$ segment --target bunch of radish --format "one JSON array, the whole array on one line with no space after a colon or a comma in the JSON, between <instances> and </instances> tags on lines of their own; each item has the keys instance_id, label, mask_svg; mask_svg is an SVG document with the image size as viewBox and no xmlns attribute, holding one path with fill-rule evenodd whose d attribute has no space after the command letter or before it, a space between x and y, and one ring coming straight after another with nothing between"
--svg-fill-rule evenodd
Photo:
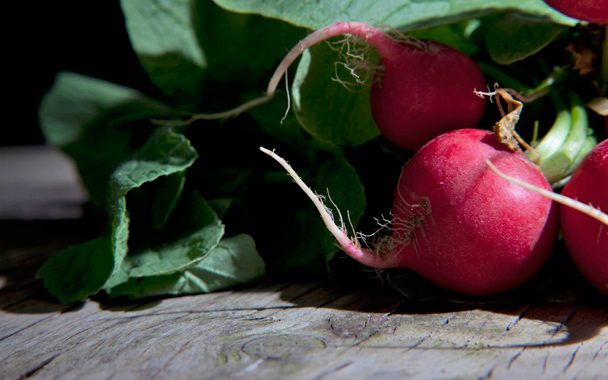
<instances>
[{"instance_id":1,"label":"bunch of radish","mask_svg":"<svg viewBox=\"0 0 608 380\"><path fill-rule=\"evenodd\" d=\"M362 246L359 234L349 237L341 215L337 224L320 197L307 187L286 161L270 150L260 148L282 164L317 207L327 227L343 250L354 259L373 268L405 267L414 271L447 290L474 296L502 293L517 287L535 275L547 260L557 239L560 226L575 261L594 286L608 295L608 222L605 214L591 207L595 220L569 206L560 206L562 217L558 218L558 205L546 194L554 194L550 183L540 167L522 151L499 141L500 127L493 133L475 128L484 110L485 102L474 93L486 87L483 75L477 64L461 52L436 42L393 38L377 28L354 22L341 22L313 32L290 51L272 77L266 97L271 97L284 73L304 49L335 35L350 34L363 39L375 47L381 57L383 69L371 89L370 104L374 118L382 134L397 146L416 153L403 169L394 194L391 235L371 248ZM563 193L606 210L608 206L608 160L605 141L584 160ZM570 173L568 166L560 178Z\"/></svg>"}]
</instances>

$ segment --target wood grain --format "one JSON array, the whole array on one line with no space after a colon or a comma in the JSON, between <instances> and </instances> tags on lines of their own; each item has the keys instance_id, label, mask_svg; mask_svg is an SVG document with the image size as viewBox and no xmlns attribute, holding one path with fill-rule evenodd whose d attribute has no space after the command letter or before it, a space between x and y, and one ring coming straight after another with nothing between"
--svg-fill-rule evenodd
<instances>
[{"instance_id":1,"label":"wood grain","mask_svg":"<svg viewBox=\"0 0 608 380\"><path fill-rule=\"evenodd\" d=\"M350 379L415 378L441 379L472 378L605 379L608 350L608 312L603 298L579 304L534 303L473 308L444 303L413 303L382 287L351 288L330 283L287 283L268 280L247 288L210 294L119 304L95 300L73 307L61 306L48 299L39 286L32 286L0 311L0 379L174 379ZM3 289L2 299L12 292L10 287Z\"/></svg>"}]
</instances>

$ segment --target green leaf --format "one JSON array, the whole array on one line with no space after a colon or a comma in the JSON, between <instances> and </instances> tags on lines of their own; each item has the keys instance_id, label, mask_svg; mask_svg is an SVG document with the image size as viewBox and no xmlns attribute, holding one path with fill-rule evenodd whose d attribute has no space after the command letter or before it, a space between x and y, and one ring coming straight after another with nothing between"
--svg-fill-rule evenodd
<instances>
[{"instance_id":1,"label":"green leaf","mask_svg":"<svg viewBox=\"0 0 608 380\"><path fill-rule=\"evenodd\" d=\"M215 220L213 223L209 224L193 234L187 237L171 243L162 246L156 249L149 249L135 253L132 253L125 257L122 265L121 270L127 272L128 278L136 278L159 275L170 274L191 267L204 258L211 250L215 248L224 232L224 227L219 220ZM110 288L115 284L112 282L105 288Z\"/></svg>"},{"instance_id":2,"label":"green leaf","mask_svg":"<svg viewBox=\"0 0 608 380\"><path fill-rule=\"evenodd\" d=\"M197 0L196 5L199 17L196 26L200 43L207 55L209 64L209 77L212 82L225 84L232 82L238 84L239 89L250 88L257 91L259 96L260 85L266 85L271 74L280 60L284 57L286 49L294 45L307 34L306 30L282 21L266 18L256 14L246 14L232 12L218 6L214 2L207 0ZM213 88L211 96L216 96L217 91L234 92L233 88ZM236 97L240 94L232 94Z\"/></svg>"},{"instance_id":3,"label":"green leaf","mask_svg":"<svg viewBox=\"0 0 608 380\"><path fill-rule=\"evenodd\" d=\"M568 29L566 26L553 23L546 21L540 21L527 15L516 12L511 12L499 18L490 27L486 36L486 41L487 49L490 55L497 63L507 65L524 59L536 53L546 46L552 41L561 33Z\"/></svg>"},{"instance_id":4,"label":"green leaf","mask_svg":"<svg viewBox=\"0 0 608 380\"><path fill-rule=\"evenodd\" d=\"M194 24L199 17L196 9L194 0L169 0L155 1L121 0L121 7L125 17L125 22L131 43L143 67L147 71L152 82L162 90L164 94L178 102L196 102L200 97L200 93L203 87L203 71L207 66L207 58L199 44Z\"/></svg>"},{"instance_id":5,"label":"green leaf","mask_svg":"<svg viewBox=\"0 0 608 380\"><path fill-rule=\"evenodd\" d=\"M369 70L358 70L359 78L352 77L345 64L341 64L345 59L345 50L341 56L335 49L326 44L317 44L304 52L298 66L292 89L294 107L295 113L302 127L313 136L319 139L331 142L337 145L360 145L378 136L380 133L374 122L369 105L369 96L374 74L373 67ZM355 59L355 63L363 63L370 65L378 61L374 49L369 49L363 60ZM338 81L349 83L344 85ZM358 79L363 83L357 83Z\"/></svg>"},{"instance_id":6,"label":"green leaf","mask_svg":"<svg viewBox=\"0 0 608 380\"><path fill-rule=\"evenodd\" d=\"M265 271L265 266L264 262L257 252L254 240L249 235L241 234L234 237L223 239L213 251L194 267L188 270L190 285L189 292L201 291L206 292L210 292L223 289L252 281L264 275Z\"/></svg>"},{"instance_id":7,"label":"green leaf","mask_svg":"<svg viewBox=\"0 0 608 380\"><path fill-rule=\"evenodd\" d=\"M181 173L192 164L197 157L196 152L185 137L169 128L159 128L131 158L120 165L111 176L110 193L110 233L81 245L70 247L56 254L40 269L39 276L43 278L48 291L62 302L80 301L111 284L127 281L129 277L128 269L134 266L131 259L125 260L129 247L129 237L130 221L126 198L127 193L161 177ZM208 233L210 229L221 229L220 238L224 227L217 226L218 222L210 208L203 222L214 224L197 235L202 240L210 235L209 242L201 243L208 251L219 241L217 234ZM174 199L177 195L165 193L166 198ZM172 265L181 269L180 262L176 260ZM178 193L182 190L171 186L174 192ZM184 254L191 254L192 249Z\"/></svg>"},{"instance_id":8,"label":"green leaf","mask_svg":"<svg viewBox=\"0 0 608 380\"><path fill-rule=\"evenodd\" d=\"M117 166L143 144L154 128L150 122L150 118L163 116L169 112L168 106L151 99L132 89L101 80L69 72L61 72L57 76L54 84L49 92L43 97L39 111L42 131L48 143L59 147L75 160L83 182L89 193L91 202L103 210L107 210L108 190L108 179Z\"/></svg>"},{"instance_id":9,"label":"green leaf","mask_svg":"<svg viewBox=\"0 0 608 380\"><path fill-rule=\"evenodd\" d=\"M556 22L568 25L574 25L577 21L567 17L552 9L541 0L489 0L485 1L451 0L440 1L430 0L413 1L409 0L399 0L383 2L372 2L365 0L357 0L319 1L315 0L301 1L266 0L213 0L219 5L235 12L260 14L269 17L284 20L296 25L313 29L318 29L339 21L357 21L369 23L373 25L388 25L403 31L418 30L460 21L470 18L479 17L503 10L519 10L542 18L547 17Z\"/></svg>"},{"instance_id":10,"label":"green leaf","mask_svg":"<svg viewBox=\"0 0 608 380\"><path fill-rule=\"evenodd\" d=\"M176 205L182 193L186 179L184 170L158 179L152 183L156 185L157 190L154 196L151 207L152 211L152 221L155 229L159 229L164 226Z\"/></svg>"},{"instance_id":11,"label":"green leaf","mask_svg":"<svg viewBox=\"0 0 608 380\"><path fill-rule=\"evenodd\" d=\"M111 250L111 240L109 236L105 235L82 244L69 247L53 255L37 272L37 277L42 278L46 289L62 303L66 304L84 300L89 296L98 292L106 281L114 266L114 260Z\"/></svg>"},{"instance_id":12,"label":"green leaf","mask_svg":"<svg viewBox=\"0 0 608 380\"><path fill-rule=\"evenodd\" d=\"M177 219L172 219L173 222L178 222L179 228L187 231L183 237L175 238L176 234L166 231L154 232L156 236L149 236L151 230L143 230L147 233L142 238L150 242L151 248L145 248L132 252L125 256L118 272L104 287L108 293L113 292L112 288L128 279L134 279L151 276L166 275L189 268L204 258L210 251L216 247L224 233L224 226L204 199L195 195L186 201L193 209L193 215L186 215L182 212Z\"/></svg>"},{"instance_id":13,"label":"green leaf","mask_svg":"<svg viewBox=\"0 0 608 380\"><path fill-rule=\"evenodd\" d=\"M240 90L247 88L258 89L267 79L277 62L284 54L282 47L293 46L306 32L287 23L258 16L230 12L207 0L121 0L121 6L125 17L127 29L132 45L142 65L155 85L175 104L190 110L203 104L205 110L226 109L226 102L232 98L235 102L239 95L229 83L235 83Z\"/></svg>"},{"instance_id":14,"label":"green leaf","mask_svg":"<svg viewBox=\"0 0 608 380\"><path fill-rule=\"evenodd\" d=\"M128 272L129 263L124 263L128 268L121 268L128 250L129 226L129 215L127 208L126 196L128 192L141 186L145 183L153 181L160 177L182 172L187 168L191 166L198 156L184 135L175 132L170 128L160 128L132 158L122 164L115 170L110 179L110 196L112 208L111 223L113 250L115 258L115 264L111 278L109 283L115 285L119 279L124 280L123 274Z\"/></svg>"},{"instance_id":15,"label":"green leaf","mask_svg":"<svg viewBox=\"0 0 608 380\"><path fill-rule=\"evenodd\" d=\"M468 19L461 22L413 32L410 35L411 37L436 41L447 45L463 52L468 55L476 53L479 49L470 39L471 34L478 28L481 23L481 21L477 19Z\"/></svg>"},{"instance_id":16,"label":"green leaf","mask_svg":"<svg viewBox=\"0 0 608 380\"><path fill-rule=\"evenodd\" d=\"M253 239L248 235L242 234L231 238L224 239L197 264L190 268L173 274L134 278L112 289L111 297L126 295L132 298L140 298L158 295L170 294L174 295L204 293L220 290L250 282L264 275L265 271L264 262L258 254Z\"/></svg>"}]
</instances>

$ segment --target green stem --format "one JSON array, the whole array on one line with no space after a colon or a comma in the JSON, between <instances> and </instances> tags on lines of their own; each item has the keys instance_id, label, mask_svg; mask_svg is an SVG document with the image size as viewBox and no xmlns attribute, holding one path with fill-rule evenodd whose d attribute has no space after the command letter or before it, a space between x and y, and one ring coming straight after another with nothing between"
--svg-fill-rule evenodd
<instances>
[{"instance_id":1,"label":"green stem","mask_svg":"<svg viewBox=\"0 0 608 380\"><path fill-rule=\"evenodd\" d=\"M592 135L591 135L587 137L587 138L581 149L576 157L572 166L572 170L577 167L580 163L585 157L597 144L597 140L596 136Z\"/></svg>"},{"instance_id":2,"label":"green stem","mask_svg":"<svg viewBox=\"0 0 608 380\"><path fill-rule=\"evenodd\" d=\"M584 144L571 166L569 172L566 177L562 179L552 183L551 185L554 190L563 187L571 178L571 174L573 171L580 163L584 158L597 144L597 138L593 135L587 137Z\"/></svg>"},{"instance_id":3,"label":"green stem","mask_svg":"<svg viewBox=\"0 0 608 380\"><path fill-rule=\"evenodd\" d=\"M591 141L587 141L590 133L588 119L584 104L578 95L571 94L571 109L570 111L572 122L569 134L558 150L553 154L543 160L541 152L541 158L540 167L550 183L554 183L570 175L576 166L577 158L582 159L581 155L584 147L589 145Z\"/></svg>"},{"instance_id":4,"label":"green stem","mask_svg":"<svg viewBox=\"0 0 608 380\"><path fill-rule=\"evenodd\" d=\"M589 126L588 118L585 107L579 96L573 94L571 98L571 105L572 127L568 137L562 147L562 151L572 159L573 163L587 139Z\"/></svg>"},{"instance_id":5,"label":"green stem","mask_svg":"<svg viewBox=\"0 0 608 380\"><path fill-rule=\"evenodd\" d=\"M560 149L568 137L572 126L572 118L569 110L559 96L552 92L553 101L557 111L557 116L552 126L545 136L540 141L534 148L541 157L541 161L546 160L560 150Z\"/></svg>"}]
</instances>

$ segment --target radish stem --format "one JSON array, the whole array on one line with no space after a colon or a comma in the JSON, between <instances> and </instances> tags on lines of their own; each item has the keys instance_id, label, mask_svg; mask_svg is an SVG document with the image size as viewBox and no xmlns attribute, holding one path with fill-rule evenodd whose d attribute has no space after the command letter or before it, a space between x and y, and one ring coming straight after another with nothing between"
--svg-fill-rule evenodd
<instances>
[{"instance_id":1,"label":"radish stem","mask_svg":"<svg viewBox=\"0 0 608 380\"><path fill-rule=\"evenodd\" d=\"M608 226L608 216L600 210L565 196L540 188L504 174L497 169L490 161L486 159L487 166L502 178L512 183L516 184L553 200L554 201L577 210L596 219L602 223Z\"/></svg>"},{"instance_id":2,"label":"radish stem","mask_svg":"<svg viewBox=\"0 0 608 380\"><path fill-rule=\"evenodd\" d=\"M236 116L250 109L267 102L273 98L280 81L294 61L301 55L303 51L316 44L329 38L340 35L349 34L359 37L367 41L376 48L379 54L384 59L391 59L395 54L395 50L393 45L398 43L383 31L373 26L358 22L339 22L315 31L307 36L291 49L278 66L270 80L265 94L260 97L251 100L239 106L227 111L218 113L208 114L203 113L197 114L190 119L179 123L179 125L188 125L197 120L204 120L223 119ZM176 124L176 122L167 121L169 122L157 121L157 124Z\"/></svg>"},{"instance_id":3,"label":"radish stem","mask_svg":"<svg viewBox=\"0 0 608 380\"><path fill-rule=\"evenodd\" d=\"M304 182L287 162L273 151L260 147L260 150L270 156L283 166L296 183L306 194L312 201L319 212L326 227L329 231L336 239L338 243L345 252L353 258L365 265L376 268L384 268L391 267L390 263L381 256L368 249L362 248L358 242L354 239L349 238L346 232L345 226L339 227L335 224L333 216L321 200Z\"/></svg>"}]
</instances>

